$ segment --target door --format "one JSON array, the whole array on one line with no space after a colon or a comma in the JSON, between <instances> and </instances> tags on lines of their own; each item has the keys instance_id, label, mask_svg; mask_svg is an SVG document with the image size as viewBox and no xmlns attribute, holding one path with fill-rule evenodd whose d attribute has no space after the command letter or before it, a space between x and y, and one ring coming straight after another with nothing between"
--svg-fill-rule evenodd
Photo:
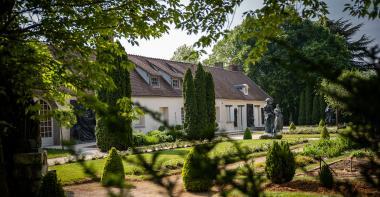
<instances>
[{"instance_id":1,"label":"door","mask_svg":"<svg viewBox=\"0 0 380 197\"><path fill-rule=\"evenodd\" d=\"M50 146L54 144L53 135L53 118L48 116L51 110L51 108L49 104L45 101L43 100L39 100L39 103L41 107L39 113L41 117L39 127L39 129L41 137L42 146Z\"/></svg>"},{"instance_id":2,"label":"door","mask_svg":"<svg viewBox=\"0 0 380 197\"><path fill-rule=\"evenodd\" d=\"M238 117L238 112L237 108L234 108L234 127L235 127L239 126L237 124L238 118L237 115Z\"/></svg>"},{"instance_id":3,"label":"door","mask_svg":"<svg viewBox=\"0 0 380 197\"><path fill-rule=\"evenodd\" d=\"M254 111L253 104L247 104L247 110L246 108L247 118L247 127L251 127L250 128L254 127Z\"/></svg>"}]
</instances>

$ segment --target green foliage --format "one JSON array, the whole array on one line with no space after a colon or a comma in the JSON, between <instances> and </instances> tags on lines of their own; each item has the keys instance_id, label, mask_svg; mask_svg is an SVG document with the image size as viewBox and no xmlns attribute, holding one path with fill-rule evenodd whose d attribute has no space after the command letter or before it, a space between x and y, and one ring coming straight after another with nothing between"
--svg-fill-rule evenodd
<instances>
[{"instance_id":1,"label":"green foliage","mask_svg":"<svg viewBox=\"0 0 380 197\"><path fill-rule=\"evenodd\" d=\"M328 139L326 140L330 139L329 131L328 130L326 126L326 125L322 127L320 127L321 133L321 139Z\"/></svg>"},{"instance_id":2,"label":"green foliage","mask_svg":"<svg viewBox=\"0 0 380 197\"><path fill-rule=\"evenodd\" d=\"M322 186L328 188L332 188L334 184L334 179L331 171L328 165L323 165L319 173L319 179Z\"/></svg>"},{"instance_id":3,"label":"green foliage","mask_svg":"<svg viewBox=\"0 0 380 197\"><path fill-rule=\"evenodd\" d=\"M166 133L174 139L172 140L184 140L186 137L186 133L182 130L170 129L172 130L168 130Z\"/></svg>"},{"instance_id":4,"label":"green foliage","mask_svg":"<svg viewBox=\"0 0 380 197\"><path fill-rule=\"evenodd\" d=\"M167 128L163 125L159 126L158 130L161 131L165 131L166 129Z\"/></svg>"},{"instance_id":5,"label":"green foliage","mask_svg":"<svg viewBox=\"0 0 380 197\"><path fill-rule=\"evenodd\" d=\"M319 122L318 127L319 125L319 129L320 128L325 126L325 122L322 118Z\"/></svg>"},{"instance_id":6,"label":"green foliage","mask_svg":"<svg viewBox=\"0 0 380 197\"><path fill-rule=\"evenodd\" d=\"M202 64L198 64L197 67L195 74L194 80L195 98L196 102L197 112L196 116L197 122L196 122L199 135L198 138L199 139L205 138L205 133L207 132L208 124L208 113L206 99L206 73L203 68Z\"/></svg>"},{"instance_id":7,"label":"green foliage","mask_svg":"<svg viewBox=\"0 0 380 197\"><path fill-rule=\"evenodd\" d=\"M128 139L130 138L129 133L125 132L121 132L120 130L117 130L117 128L121 128L125 131L126 129L124 128L128 125L123 124L123 123L125 119L124 118L112 119L111 117L105 118L99 118L97 122L96 131L95 133L97 142L97 146L101 151L105 152L111 149L113 146L122 149L120 150L125 150L133 144L131 143L130 143ZM116 129L114 130L109 130L106 128L112 128L111 124ZM106 119L108 120L103 120Z\"/></svg>"},{"instance_id":8,"label":"green foliage","mask_svg":"<svg viewBox=\"0 0 380 197\"><path fill-rule=\"evenodd\" d=\"M349 139L345 137L340 136L335 139L327 140L322 139L312 143L305 146L302 154L305 155L313 157L329 157L327 158L335 157L341 155L344 151L357 148L359 146L358 145L354 143Z\"/></svg>"},{"instance_id":9,"label":"green foliage","mask_svg":"<svg viewBox=\"0 0 380 197\"><path fill-rule=\"evenodd\" d=\"M312 123L312 97L311 97L312 95L310 86L307 86L305 90L305 108L304 106L305 112L304 111L305 115L305 124L309 124L308 125Z\"/></svg>"},{"instance_id":10,"label":"green foliage","mask_svg":"<svg viewBox=\"0 0 380 197\"><path fill-rule=\"evenodd\" d=\"M243 139L252 139L252 135L250 129L248 128L246 128L244 134Z\"/></svg>"},{"instance_id":11,"label":"green foliage","mask_svg":"<svg viewBox=\"0 0 380 197\"><path fill-rule=\"evenodd\" d=\"M295 162L297 167L304 167L308 165L312 164L316 162L312 157L308 156L300 155L296 155L295 158Z\"/></svg>"},{"instance_id":12,"label":"green foliage","mask_svg":"<svg viewBox=\"0 0 380 197\"><path fill-rule=\"evenodd\" d=\"M133 146L141 146L145 145L145 134L143 132L139 131L133 131Z\"/></svg>"},{"instance_id":13,"label":"green foliage","mask_svg":"<svg viewBox=\"0 0 380 197\"><path fill-rule=\"evenodd\" d=\"M267 154L266 161L265 171L268 178L269 179L274 183L284 183L288 182L292 180L295 173L296 166L294 156L289 147L288 143L283 141L282 140L280 144L277 142L275 140L269 149Z\"/></svg>"},{"instance_id":14,"label":"green foliage","mask_svg":"<svg viewBox=\"0 0 380 197\"><path fill-rule=\"evenodd\" d=\"M319 104L320 104L319 100L320 100L319 96L315 95L313 98L312 112L312 116L311 120L312 118L311 124L317 124L318 122L321 118L320 111L321 111L320 108Z\"/></svg>"},{"instance_id":15,"label":"green foliage","mask_svg":"<svg viewBox=\"0 0 380 197\"><path fill-rule=\"evenodd\" d=\"M300 125L304 125L306 121L305 119L306 115L305 114L305 92L302 92L300 98L299 105L298 120L298 124Z\"/></svg>"},{"instance_id":16,"label":"green foliage","mask_svg":"<svg viewBox=\"0 0 380 197\"><path fill-rule=\"evenodd\" d=\"M207 118L206 126L207 124L206 129L204 137L205 138L210 140L214 138L217 125L216 122L216 117L215 100L215 96L214 83L213 78L211 73L207 72L205 74L205 80L206 96L205 98L206 102Z\"/></svg>"},{"instance_id":17,"label":"green foliage","mask_svg":"<svg viewBox=\"0 0 380 197\"><path fill-rule=\"evenodd\" d=\"M101 184L105 186L114 186L121 187L124 185L125 179L124 167L120 156L117 152L117 148L112 147L109 152L106 162L104 166L103 173L101 179Z\"/></svg>"},{"instance_id":18,"label":"green foliage","mask_svg":"<svg viewBox=\"0 0 380 197\"><path fill-rule=\"evenodd\" d=\"M264 135L266 134L262 135L258 138L261 139L282 139L282 135L281 134L277 134L273 136L271 135Z\"/></svg>"},{"instance_id":19,"label":"green foliage","mask_svg":"<svg viewBox=\"0 0 380 197\"><path fill-rule=\"evenodd\" d=\"M296 126L292 121L289 127L289 130L290 132L294 132L296 130Z\"/></svg>"},{"instance_id":20,"label":"green foliage","mask_svg":"<svg viewBox=\"0 0 380 197\"><path fill-rule=\"evenodd\" d=\"M46 175L42 178L42 182L38 192L38 197L52 197L50 196L59 197L64 197L65 195L64 191L60 182L57 178L57 175L55 170L53 171L48 171Z\"/></svg>"},{"instance_id":21,"label":"green foliage","mask_svg":"<svg viewBox=\"0 0 380 197\"><path fill-rule=\"evenodd\" d=\"M173 56L172 56L171 60L192 63L194 64L199 63L200 59L199 55L197 52L194 48L195 47L184 45L179 46L174 52Z\"/></svg>"},{"instance_id":22,"label":"green foliage","mask_svg":"<svg viewBox=\"0 0 380 197\"><path fill-rule=\"evenodd\" d=\"M213 161L209 158L207 154L209 150L208 149L207 145L198 145L191 150L188 154L184 163L182 170L182 178L184 185L186 191L196 192L200 192L207 191L211 188L213 184L213 180L215 179L216 171L217 166L213 164Z\"/></svg>"},{"instance_id":23,"label":"green foliage","mask_svg":"<svg viewBox=\"0 0 380 197\"><path fill-rule=\"evenodd\" d=\"M184 129L189 139L196 139L198 138L197 121L197 114L198 110L196 102L195 93L194 82L191 71L192 70L188 69L185 74L183 86L184 109L185 114Z\"/></svg>"}]
</instances>

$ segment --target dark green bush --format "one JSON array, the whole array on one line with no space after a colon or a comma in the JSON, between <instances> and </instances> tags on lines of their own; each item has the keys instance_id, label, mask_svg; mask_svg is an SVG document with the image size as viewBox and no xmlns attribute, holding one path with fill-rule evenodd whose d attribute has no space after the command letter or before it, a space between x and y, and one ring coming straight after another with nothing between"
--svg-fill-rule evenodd
<instances>
[{"instance_id":1,"label":"dark green bush","mask_svg":"<svg viewBox=\"0 0 380 197\"><path fill-rule=\"evenodd\" d=\"M43 177L41 186L40 186L38 194L38 197L64 197L65 195L64 191L60 182L57 178L56 171L48 171L46 175Z\"/></svg>"},{"instance_id":2,"label":"dark green bush","mask_svg":"<svg viewBox=\"0 0 380 197\"><path fill-rule=\"evenodd\" d=\"M290 133L291 132L292 132L296 130L296 127L294 123L292 121L289 128Z\"/></svg>"},{"instance_id":3,"label":"dark green bush","mask_svg":"<svg viewBox=\"0 0 380 197\"><path fill-rule=\"evenodd\" d=\"M320 128L321 130L321 139L330 139L330 136L328 130L326 126L324 126Z\"/></svg>"},{"instance_id":4,"label":"dark green bush","mask_svg":"<svg viewBox=\"0 0 380 197\"><path fill-rule=\"evenodd\" d=\"M324 127L325 125L325 123L323 119L321 119L319 123L319 127Z\"/></svg>"},{"instance_id":5,"label":"dark green bush","mask_svg":"<svg viewBox=\"0 0 380 197\"><path fill-rule=\"evenodd\" d=\"M322 186L328 188L332 188L334 183L334 179L330 169L328 165L323 165L319 173L319 179Z\"/></svg>"},{"instance_id":6,"label":"dark green bush","mask_svg":"<svg viewBox=\"0 0 380 197\"><path fill-rule=\"evenodd\" d=\"M245 130L243 139L252 139L252 135L250 130L251 129L247 128Z\"/></svg>"},{"instance_id":7,"label":"dark green bush","mask_svg":"<svg viewBox=\"0 0 380 197\"><path fill-rule=\"evenodd\" d=\"M282 139L282 135L273 135L275 136L269 135L264 135L266 134L262 135L258 138L261 139Z\"/></svg>"},{"instance_id":8,"label":"dark green bush","mask_svg":"<svg viewBox=\"0 0 380 197\"><path fill-rule=\"evenodd\" d=\"M296 167L295 162L294 156L289 147L289 145L287 142L281 141L281 143L274 141L272 145L270 146L266 159L266 164L265 171L268 178L269 179L274 183L284 183L288 182L292 180L294 176Z\"/></svg>"},{"instance_id":9,"label":"dark green bush","mask_svg":"<svg viewBox=\"0 0 380 197\"><path fill-rule=\"evenodd\" d=\"M214 178L215 180L216 171L217 167L207 155L209 149L208 145L204 144L205 145L199 145L194 147L188 154L184 163L182 170L182 177L184 185L185 190L189 191L196 192L208 191L212 186Z\"/></svg>"},{"instance_id":10,"label":"dark green bush","mask_svg":"<svg viewBox=\"0 0 380 197\"><path fill-rule=\"evenodd\" d=\"M183 128L183 126L181 125L175 125L174 129L177 130L182 130Z\"/></svg>"},{"instance_id":11,"label":"dark green bush","mask_svg":"<svg viewBox=\"0 0 380 197\"><path fill-rule=\"evenodd\" d=\"M165 131L166 129L167 128L163 125L159 126L158 130L161 131Z\"/></svg>"},{"instance_id":12,"label":"dark green bush","mask_svg":"<svg viewBox=\"0 0 380 197\"><path fill-rule=\"evenodd\" d=\"M352 141L345 137L340 136L335 139L330 140L322 139L307 145L304 147L303 154L306 155L314 157L330 157L328 158L335 157L340 155L345 151L350 149L354 149L359 147L358 145L352 142Z\"/></svg>"},{"instance_id":13,"label":"dark green bush","mask_svg":"<svg viewBox=\"0 0 380 197\"><path fill-rule=\"evenodd\" d=\"M115 147L119 150L126 150L133 144L128 144L129 138L133 138L132 135L130 137L128 132L128 128L121 129L124 127L130 127L127 125L123 125L124 120L120 120L120 122L117 121L117 117L114 121L113 118L101 118L97 121L96 132L96 140L98 148L102 151L105 152L109 150L113 147ZM115 130L109 130L109 128L115 128ZM134 143L132 141L132 139L130 143Z\"/></svg>"},{"instance_id":14,"label":"dark green bush","mask_svg":"<svg viewBox=\"0 0 380 197\"><path fill-rule=\"evenodd\" d=\"M124 185L125 177L124 167L122 161L122 160L118 153L116 148L112 147L109 152L103 171L102 178L101 176L101 181L102 185L107 186L116 186L121 187Z\"/></svg>"},{"instance_id":15,"label":"dark green bush","mask_svg":"<svg viewBox=\"0 0 380 197\"><path fill-rule=\"evenodd\" d=\"M136 146L141 146L145 145L145 134L142 132L138 131L134 131L133 134L133 145Z\"/></svg>"},{"instance_id":16,"label":"dark green bush","mask_svg":"<svg viewBox=\"0 0 380 197\"><path fill-rule=\"evenodd\" d=\"M186 133L182 130L168 130L170 131L166 131L166 133L167 135L172 137L173 140L182 140L186 138Z\"/></svg>"}]
</instances>

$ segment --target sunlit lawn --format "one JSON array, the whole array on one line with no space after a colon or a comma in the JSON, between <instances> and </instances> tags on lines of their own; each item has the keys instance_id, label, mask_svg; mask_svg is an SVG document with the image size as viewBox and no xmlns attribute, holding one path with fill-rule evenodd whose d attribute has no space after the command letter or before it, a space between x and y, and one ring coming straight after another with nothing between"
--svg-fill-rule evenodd
<instances>
[{"instance_id":1,"label":"sunlit lawn","mask_svg":"<svg viewBox=\"0 0 380 197\"><path fill-rule=\"evenodd\" d=\"M66 157L70 155L69 151L68 150L56 149L44 149L47 150L48 158L49 159L62 157Z\"/></svg>"},{"instance_id":2,"label":"sunlit lawn","mask_svg":"<svg viewBox=\"0 0 380 197\"><path fill-rule=\"evenodd\" d=\"M321 135L319 134L284 134L283 137L283 139L298 139L302 138L306 139L311 138L320 138ZM330 133L330 137L336 137L339 135L335 133Z\"/></svg>"}]
</instances>

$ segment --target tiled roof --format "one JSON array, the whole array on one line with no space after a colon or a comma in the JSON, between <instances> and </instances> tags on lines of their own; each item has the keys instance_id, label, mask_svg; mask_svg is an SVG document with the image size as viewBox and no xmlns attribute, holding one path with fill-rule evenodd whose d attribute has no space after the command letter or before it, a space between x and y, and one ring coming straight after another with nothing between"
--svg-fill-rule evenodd
<instances>
[{"instance_id":1,"label":"tiled roof","mask_svg":"<svg viewBox=\"0 0 380 197\"><path fill-rule=\"evenodd\" d=\"M212 74L215 86L215 94L216 98L243 100L256 100L263 101L270 96L249 78L241 72L228 70L222 68L205 66L205 70L209 71ZM154 66L172 77L181 78L189 67L194 72L196 67L195 65L188 63L160 59L133 55L128 55L129 59L137 66L141 68L151 75L160 75L159 72L151 66ZM168 82L166 82L162 76L159 78L161 87L155 88L151 86L134 70L131 74L132 96L152 96L175 97L182 97L182 90L173 88ZM238 90L235 85L246 84L248 85L248 95L244 95L244 93Z\"/></svg>"}]
</instances>

